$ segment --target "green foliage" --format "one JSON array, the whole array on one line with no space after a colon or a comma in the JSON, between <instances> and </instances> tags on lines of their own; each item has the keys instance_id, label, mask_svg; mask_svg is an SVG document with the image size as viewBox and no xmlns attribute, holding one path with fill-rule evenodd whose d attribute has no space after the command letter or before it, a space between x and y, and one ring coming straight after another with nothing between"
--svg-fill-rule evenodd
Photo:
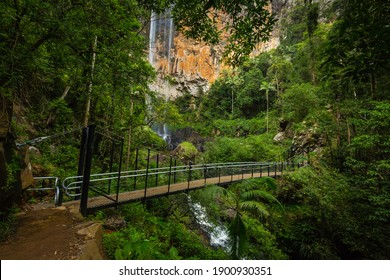
<instances>
[{"instance_id":1,"label":"green foliage","mask_svg":"<svg viewBox=\"0 0 390 280\"><path fill-rule=\"evenodd\" d=\"M4 212L0 212L0 242L2 242L9 238L12 233L14 233L15 229L15 215L19 210L21 210L16 207L12 207L9 209L5 209L5 211Z\"/></svg>"},{"instance_id":2,"label":"green foliage","mask_svg":"<svg viewBox=\"0 0 390 280\"><path fill-rule=\"evenodd\" d=\"M166 142L151 129L150 127L146 126L140 126L135 129L133 133L133 141L136 143L141 143L143 147L147 147L152 148L158 150L164 150L166 146Z\"/></svg>"},{"instance_id":3,"label":"green foliage","mask_svg":"<svg viewBox=\"0 0 390 280\"><path fill-rule=\"evenodd\" d=\"M257 162L279 160L284 148L274 145L273 143L272 136L265 134L261 135L252 135L245 138L235 138L221 137L212 142L207 143L205 148L206 150L204 155L207 162L222 162L259 161Z\"/></svg>"},{"instance_id":4,"label":"green foliage","mask_svg":"<svg viewBox=\"0 0 390 280\"><path fill-rule=\"evenodd\" d=\"M270 215L267 209L267 204L277 203L281 206L277 199L270 194L267 190L269 188L275 188L276 184L273 178L262 178L258 179L249 179L242 182L230 186L226 189L221 187L212 186L205 190L214 197L223 198L224 206L234 211L234 214L230 222L228 227L230 239L230 254L233 259L238 259L246 256L249 246L247 231L249 230L253 233L246 223L248 216L250 216L260 223L263 221ZM276 247L271 249L275 245L269 245L263 252L269 250L273 252L275 251L275 255L269 254L266 258L272 258L275 256L284 256ZM268 242L272 244L273 243L272 238L268 237Z\"/></svg>"},{"instance_id":5,"label":"green foliage","mask_svg":"<svg viewBox=\"0 0 390 280\"><path fill-rule=\"evenodd\" d=\"M128 227L117 232L106 233L103 240L106 251L110 259L127 259L132 260L141 259L145 260L156 259L168 259L172 260L185 259L220 259L226 258L223 252L219 250L215 251L209 248L205 247L199 236L194 232L188 229L185 224L176 221L173 217L163 218L157 215L153 215L140 204L126 206L122 208L122 214L128 223ZM160 207L165 204L160 203Z\"/></svg>"},{"instance_id":6,"label":"green foliage","mask_svg":"<svg viewBox=\"0 0 390 280\"><path fill-rule=\"evenodd\" d=\"M318 111L320 100L318 96L318 88L310 84L297 84L292 86L283 94L282 99L282 110L284 114L284 118L288 121L292 123L298 123L302 121L312 112Z\"/></svg>"},{"instance_id":7,"label":"green foliage","mask_svg":"<svg viewBox=\"0 0 390 280\"><path fill-rule=\"evenodd\" d=\"M286 220L281 220L283 231L279 237L280 243L288 247L286 251L292 258L305 259L334 259L341 258L335 244L341 241L342 235L348 236L345 230L345 224L351 222L351 217L348 217L348 204L347 204L350 186L346 178L334 171L323 168L317 170L310 167L305 167L284 176L279 188L277 196L282 203L286 206Z\"/></svg>"},{"instance_id":8,"label":"green foliage","mask_svg":"<svg viewBox=\"0 0 390 280\"><path fill-rule=\"evenodd\" d=\"M328 74L331 74L336 83L342 87L338 91L339 96L344 96L352 97L352 95L364 96L369 95L374 96L377 92L377 78L387 74L389 51L389 38L390 34L388 29L389 15L389 5L385 5L382 1L372 1L368 2L359 0L350 0L346 1L337 1L340 6L340 12L338 20L333 26L328 39L326 51L326 59L324 63ZM361 82L368 86L362 86Z\"/></svg>"},{"instance_id":9,"label":"green foliage","mask_svg":"<svg viewBox=\"0 0 390 280\"><path fill-rule=\"evenodd\" d=\"M255 118L251 119L240 119L226 120L220 119L214 120L212 124L211 123L211 128L214 133L218 135L232 137L244 137L250 135L254 135L259 134L266 131L265 130L266 125L264 119L260 118Z\"/></svg>"},{"instance_id":10,"label":"green foliage","mask_svg":"<svg viewBox=\"0 0 390 280\"><path fill-rule=\"evenodd\" d=\"M186 160L193 160L198 155L198 151L195 146L191 143L187 141L183 141L185 142L180 143L178 147L176 148L178 155L180 158L184 158Z\"/></svg>"}]
</instances>

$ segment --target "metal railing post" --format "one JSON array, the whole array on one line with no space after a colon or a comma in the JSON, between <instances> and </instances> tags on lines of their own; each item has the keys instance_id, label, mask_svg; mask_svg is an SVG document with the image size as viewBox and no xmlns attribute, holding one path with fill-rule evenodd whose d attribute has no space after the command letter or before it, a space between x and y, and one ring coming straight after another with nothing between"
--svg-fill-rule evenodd
<instances>
[{"instance_id":1,"label":"metal railing post","mask_svg":"<svg viewBox=\"0 0 390 280\"><path fill-rule=\"evenodd\" d=\"M119 167L118 174L118 178L116 194L116 202L118 202L119 194L120 185L121 177L122 161L123 157L123 153L124 139L121 139L120 152Z\"/></svg>"},{"instance_id":2,"label":"metal railing post","mask_svg":"<svg viewBox=\"0 0 390 280\"><path fill-rule=\"evenodd\" d=\"M88 128L86 127L85 126L82 130L82 135L81 139L79 156L78 169L77 176L83 176L84 172L85 164L86 152L87 142ZM81 185L79 189L76 189L76 194L81 194L81 187L82 187ZM74 200L79 200L81 196L77 195L74 198Z\"/></svg>"},{"instance_id":3,"label":"metal railing post","mask_svg":"<svg viewBox=\"0 0 390 280\"><path fill-rule=\"evenodd\" d=\"M112 168L114 157L115 144L115 140L113 138L112 141L110 154L109 169L109 173L111 173L113 171ZM107 192L110 193L111 189L111 180L109 180L108 184L108 188Z\"/></svg>"},{"instance_id":4,"label":"metal railing post","mask_svg":"<svg viewBox=\"0 0 390 280\"><path fill-rule=\"evenodd\" d=\"M187 192L189 190L190 186L191 177L192 173L192 164L190 160L189 164L189 168L188 181L188 185Z\"/></svg>"},{"instance_id":5,"label":"metal railing post","mask_svg":"<svg viewBox=\"0 0 390 280\"><path fill-rule=\"evenodd\" d=\"M204 183L206 186L207 176L207 172L206 174L207 170L207 167L205 163L204 166Z\"/></svg>"},{"instance_id":6,"label":"metal railing post","mask_svg":"<svg viewBox=\"0 0 390 280\"><path fill-rule=\"evenodd\" d=\"M174 167L175 171L173 175L174 175L173 178L173 182L175 185L176 181L176 175L177 171L176 173L177 169L176 168L177 164L177 160L175 157L174 163Z\"/></svg>"},{"instance_id":7,"label":"metal railing post","mask_svg":"<svg viewBox=\"0 0 390 280\"><path fill-rule=\"evenodd\" d=\"M145 181L144 196L144 201L146 198L147 191L148 177L149 170L150 154L150 149L148 149L147 164L145 177Z\"/></svg>"},{"instance_id":8,"label":"metal railing post","mask_svg":"<svg viewBox=\"0 0 390 280\"><path fill-rule=\"evenodd\" d=\"M87 211L88 195L90 179L90 175L92 164L93 151L94 147L94 142L95 126L92 125L87 127L87 141L86 150L85 163L83 175L83 180L81 193L80 206L80 211L83 216L87 216Z\"/></svg>"},{"instance_id":9,"label":"metal railing post","mask_svg":"<svg viewBox=\"0 0 390 280\"><path fill-rule=\"evenodd\" d=\"M158 172L159 164L159 158L160 154L157 154L156 161L156 174L155 178L156 176L155 181L156 181L155 184L156 188L158 185L158 176L159 170Z\"/></svg>"},{"instance_id":10,"label":"metal railing post","mask_svg":"<svg viewBox=\"0 0 390 280\"><path fill-rule=\"evenodd\" d=\"M169 170L168 185L168 195L170 192L170 186L171 180L172 164L172 156L170 156L170 165Z\"/></svg>"},{"instance_id":11,"label":"metal railing post","mask_svg":"<svg viewBox=\"0 0 390 280\"><path fill-rule=\"evenodd\" d=\"M134 183L133 189L136 190L137 177L138 171L137 173L138 165L138 160L139 152L139 148L137 148L136 151L135 166L135 170Z\"/></svg>"}]
</instances>

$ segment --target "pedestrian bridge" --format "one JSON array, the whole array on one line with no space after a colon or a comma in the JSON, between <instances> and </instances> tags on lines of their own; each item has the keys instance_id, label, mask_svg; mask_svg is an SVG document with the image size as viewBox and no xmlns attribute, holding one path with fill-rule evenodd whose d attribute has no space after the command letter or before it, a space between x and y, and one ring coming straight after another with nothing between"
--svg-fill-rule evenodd
<instances>
[{"instance_id":1,"label":"pedestrian bridge","mask_svg":"<svg viewBox=\"0 0 390 280\"><path fill-rule=\"evenodd\" d=\"M59 182L58 178L52 177L56 183L56 205L62 204L62 194L73 199L69 202L65 204L80 204L80 210L83 215L87 215L97 210L121 205L137 201L144 201L150 199L199 189L211 185L228 185L249 178L274 177L278 176L296 167L301 167L303 163L296 165L286 162L270 162L266 163L252 162L232 162L228 163L216 163L176 166L169 165L165 167L126 171L95 174L90 174L89 179L86 181L84 176L78 176L68 177ZM35 179L40 181L40 178L51 178L49 177L39 177Z\"/></svg>"}]
</instances>

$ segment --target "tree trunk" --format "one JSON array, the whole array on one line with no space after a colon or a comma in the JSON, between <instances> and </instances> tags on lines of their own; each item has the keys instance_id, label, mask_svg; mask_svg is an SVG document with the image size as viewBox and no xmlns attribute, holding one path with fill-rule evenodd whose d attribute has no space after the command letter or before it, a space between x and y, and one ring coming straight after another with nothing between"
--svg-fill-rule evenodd
<instances>
[{"instance_id":1,"label":"tree trunk","mask_svg":"<svg viewBox=\"0 0 390 280\"><path fill-rule=\"evenodd\" d=\"M19 179L19 172L15 172L15 167L9 166L16 152L14 141L12 134L10 133L10 129L13 111L13 102L4 96L0 94L0 211L6 210L7 208L11 207L14 202L16 202L19 196L18 196L21 190Z\"/></svg>"},{"instance_id":2,"label":"tree trunk","mask_svg":"<svg viewBox=\"0 0 390 280\"><path fill-rule=\"evenodd\" d=\"M96 58L97 40L97 36L95 36L94 45L93 43L92 52L91 71L90 78L87 95L85 109L84 123L84 127L87 127L89 122L90 113L91 103L92 91L93 81L93 77L95 65Z\"/></svg>"}]
</instances>

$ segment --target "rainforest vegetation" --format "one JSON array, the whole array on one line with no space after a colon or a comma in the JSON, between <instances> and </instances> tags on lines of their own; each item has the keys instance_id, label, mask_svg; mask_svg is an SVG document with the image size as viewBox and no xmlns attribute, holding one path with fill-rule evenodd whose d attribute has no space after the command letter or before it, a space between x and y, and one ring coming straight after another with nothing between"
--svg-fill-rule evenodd
<instances>
[{"instance_id":1,"label":"rainforest vegetation","mask_svg":"<svg viewBox=\"0 0 390 280\"><path fill-rule=\"evenodd\" d=\"M80 137L80 127L93 123L103 131L124 137L122 170L146 167L146 152L170 156L174 150L152 130L152 124L164 123L173 131L189 131L202 141L191 142L192 137L182 138L181 164L216 162L252 161L267 162L289 159L310 164L274 179L268 178L248 180L223 188L213 186L186 194L180 194L96 212L92 218L104 222L115 217L121 221L120 226L105 227L104 244L109 259L388 259L390 255L389 235L390 223L390 0L291 1L289 10L274 17L263 8L267 1L197 1L188 9L188 1L32 1L17 0L0 2L0 135L1 239L5 238L12 229L12 221L18 199L24 195L18 175L23 167L20 152L27 151L28 145L36 147L30 158L36 176L50 175L62 178L77 174ZM225 61L231 65L210 87L207 92L199 91L196 96L187 93L169 102L148 88L156 73L147 60L147 38L145 29L152 10L160 12L174 3L173 16L178 28L189 36L214 44L220 40L218 31L207 13L211 8L233 15L232 36L226 44ZM210 222L225 229L229 237L224 245L215 245L209 240L212 230L201 228L192 208L194 204L202 206ZM255 56L248 56L259 41L268 41L272 28L278 28L279 47ZM109 159L108 142L100 141L97 150L95 172L107 171ZM44 141L28 142L33 138L53 136ZM242 17L242 5L247 5L248 17ZM140 162L135 162L135 152L140 153Z\"/></svg>"}]
</instances>

